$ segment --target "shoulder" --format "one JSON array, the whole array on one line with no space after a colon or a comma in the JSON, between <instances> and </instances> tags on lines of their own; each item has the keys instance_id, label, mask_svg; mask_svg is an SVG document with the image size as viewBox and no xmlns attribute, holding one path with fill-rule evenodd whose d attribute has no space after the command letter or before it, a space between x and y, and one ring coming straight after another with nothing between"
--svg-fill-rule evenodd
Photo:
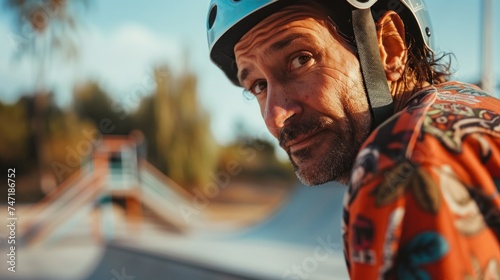
<instances>
[{"instance_id":1,"label":"shoulder","mask_svg":"<svg viewBox=\"0 0 500 280\"><path fill-rule=\"evenodd\" d=\"M471 127L483 127L482 131L500 131L500 100L486 93L476 86L459 82L449 82L425 88L415 94L402 111L397 113L373 132L364 144L364 148L372 148L382 149L385 155L393 156L408 156L410 152L418 142L417 140L427 134L439 138L466 127L468 132L476 131Z\"/></svg>"},{"instance_id":2,"label":"shoulder","mask_svg":"<svg viewBox=\"0 0 500 280\"><path fill-rule=\"evenodd\" d=\"M453 153L460 153L462 149L463 143L469 136L478 137L479 135L483 136L496 138L500 137L500 101L475 86L462 83L455 82L451 83L447 83L440 87L435 100L429 107L425 115L421 129L423 134L427 137L437 139L445 149Z\"/></svg>"},{"instance_id":3,"label":"shoulder","mask_svg":"<svg viewBox=\"0 0 500 280\"><path fill-rule=\"evenodd\" d=\"M456 81L449 81L451 82L446 82L435 86L437 92L445 94L466 94L466 95L482 97L492 98L492 95L487 93L477 86L472 84L465 83Z\"/></svg>"},{"instance_id":4,"label":"shoulder","mask_svg":"<svg viewBox=\"0 0 500 280\"><path fill-rule=\"evenodd\" d=\"M500 101L473 85L457 82L449 82L429 87L417 92L404 109L396 114L380 126L376 128L363 145L356 159L351 180L351 185L360 185L377 176L388 172L395 167L424 159L432 158L430 151L440 154L447 152L459 153L462 146L463 139L468 135L478 133L486 134L495 137L500 137Z\"/></svg>"}]
</instances>

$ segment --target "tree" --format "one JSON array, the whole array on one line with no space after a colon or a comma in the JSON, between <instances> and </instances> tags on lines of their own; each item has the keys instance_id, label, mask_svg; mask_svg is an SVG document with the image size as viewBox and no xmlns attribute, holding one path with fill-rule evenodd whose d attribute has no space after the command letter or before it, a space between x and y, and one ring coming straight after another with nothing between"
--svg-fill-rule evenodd
<instances>
[{"instance_id":1,"label":"tree","mask_svg":"<svg viewBox=\"0 0 500 280\"><path fill-rule=\"evenodd\" d=\"M62 55L65 60L77 58L77 41L75 36L77 28L77 13L81 7L88 5L88 0L73 1L59 0L6 0L5 5L15 13L16 22L15 26L17 31L10 39L18 59L29 54L33 62L36 75L33 112L31 122L34 134L37 158L41 173L40 185L51 189L52 186L43 186L44 182L56 181L50 179L44 180L44 177L49 177L51 173L48 164L50 156L46 147L45 125L47 113L46 101L49 90L46 85L46 74L50 68L50 62L54 54Z\"/></svg>"},{"instance_id":2,"label":"tree","mask_svg":"<svg viewBox=\"0 0 500 280\"><path fill-rule=\"evenodd\" d=\"M132 119L128 114L124 115L120 112L113 111L113 101L105 91L95 82L90 81L79 86L75 87L74 93L73 106L79 118L91 121L97 128L101 127L101 123L104 121L112 124L112 131L100 131L103 134L128 135L132 130Z\"/></svg>"},{"instance_id":3,"label":"tree","mask_svg":"<svg viewBox=\"0 0 500 280\"><path fill-rule=\"evenodd\" d=\"M143 131L147 140L148 152L148 160L173 179L188 189L200 186L210 179L210 175L214 170L217 157L217 147L210 130L210 119L208 113L202 109L198 102L196 85L197 79L195 75L188 72L182 73L180 77L173 77L166 66L155 68L155 78L157 86L153 96L143 99L134 117L137 127Z\"/></svg>"}]
</instances>

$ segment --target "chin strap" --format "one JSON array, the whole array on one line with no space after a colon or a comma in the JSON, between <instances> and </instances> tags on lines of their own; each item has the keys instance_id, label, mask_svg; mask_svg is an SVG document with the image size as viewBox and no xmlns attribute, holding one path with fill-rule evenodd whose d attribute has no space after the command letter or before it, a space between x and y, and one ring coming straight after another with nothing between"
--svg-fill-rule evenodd
<instances>
[{"instance_id":1,"label":"chin strap","mask_svg":"<svg viewBox=\"0 0 500 280\"><path fill-rule=\"evenodd\" d=\"M353 29L357 47L362 72L368 99L371 108L373 120L372 123L372 130L381 124L391 116L393 115L393 102L385 73L380 56L375 25L370 9L354 9L352 14Z\"/></svg>"}]
</instances>

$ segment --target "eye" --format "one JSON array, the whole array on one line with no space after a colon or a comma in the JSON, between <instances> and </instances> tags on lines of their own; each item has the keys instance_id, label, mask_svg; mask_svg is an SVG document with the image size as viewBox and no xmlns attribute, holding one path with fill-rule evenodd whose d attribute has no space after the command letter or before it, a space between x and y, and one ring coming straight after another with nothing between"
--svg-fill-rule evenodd
<instances>
[{"instance_id":1,"label":"eye","mask_svg":"<svg viewBox=\"0 0 500 280\"><path fill-rule=\"evenodd\" d=\"M255 82L248 90L249 91L254 95L258 95L259 94L267 88L267 81L261 80L259 80Z\"/></svg>"},{"instance_id":2,"label":"eye","mask_svg":"<svg viewBox=\"0 0 500 280\"><path fill-rule=\"evenodd\" d=\"M308 54L302 54L292 59L291 64L291 70L293 70L301 67L311 60L312 56Z\"/></svg>"}]
</instances>

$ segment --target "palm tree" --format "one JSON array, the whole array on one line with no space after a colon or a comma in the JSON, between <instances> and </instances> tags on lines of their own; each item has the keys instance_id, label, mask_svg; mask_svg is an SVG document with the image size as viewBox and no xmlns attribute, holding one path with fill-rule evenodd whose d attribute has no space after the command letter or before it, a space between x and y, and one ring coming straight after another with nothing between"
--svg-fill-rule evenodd
<instances>
[{"instance_id":1,"label":"palm tree","mask_svg":"<svg viewBox=\"0 0 500 280\"><path fill-rule=\"evenodd\" d=\"M83 8L87 7L89 0L72 1L62 0L6 0L5 4L7 8L13 11L16 21L14 27L16 31L12 39L15 56L19 59L26 56L32 59L35 78L33 92L33 103L30 122L35 140L37 155L40 171L40 185L43 189L52 188L56 184L49 167L50 155L46 143L46 111L52 99L46 84L46 74L50 68L50 63L55 57L54 55L60 56L67 61L78 58L78 51L77 33L78 27L78 12Z\"/></svg>"}]
</instances>

